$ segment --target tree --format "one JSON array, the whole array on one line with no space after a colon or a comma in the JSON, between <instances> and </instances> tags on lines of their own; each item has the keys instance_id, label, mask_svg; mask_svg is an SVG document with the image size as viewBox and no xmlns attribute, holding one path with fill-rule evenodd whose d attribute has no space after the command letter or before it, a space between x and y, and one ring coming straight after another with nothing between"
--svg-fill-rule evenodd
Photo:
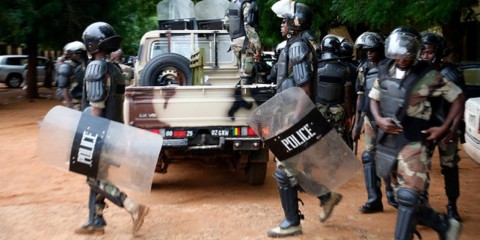
<instances>
[{"instance_id":1,"label":"tree","mask_svg":"<svg viewBox=\"0 0 480 240\"><path fill-rule=\"evenodd\" d=\"M331 9L337 14L341 22L353 28L363 28L367 30L380 32L387 35L392 30L396 27L401 25L410 26L420 31L423 31L437 26L441 26L443 35L447 39L447 43L451 45L454 53L451 60L458 61L461 56L458 56L462 48L460 39L462 39L461 20L462 12L470 8L474 4L478 4L477 0L425 0L421 1L415 0L396 1L374 0L332 0L332 5Z\"/></svg>"},{"instance_id":2,"label":"tree","mask_svg":"<svg viewBox=\"0 0 480 240\"><path fill-rule=\"evenodd\" d=\"M26 51L29 56L27 79L27 99L37 98L36 71L36 59L39 49L61 49L68 42L80 40L84 29L90 24L97 21L104 21L114 26L118 34L124 37L124 47L130 52L138 47L138 42L141 36L146 30L151 30L156 24L152 19L155 15L155 5L157 1L149 0L131 0L127 1L105 0L101 1L89 0L18 0L14 1L0 1L0 19L3 23L0 29L0 41L14 45L26 44Z\"/></svg>"}]
</instances>

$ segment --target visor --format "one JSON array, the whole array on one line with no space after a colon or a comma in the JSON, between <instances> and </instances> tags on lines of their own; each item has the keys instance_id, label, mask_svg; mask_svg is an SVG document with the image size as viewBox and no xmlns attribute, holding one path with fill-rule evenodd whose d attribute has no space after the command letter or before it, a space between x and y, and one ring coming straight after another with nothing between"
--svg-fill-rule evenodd
<instances>
[{"instance_id":1,"label":"visor","mask_svg":"<svg viewBox=\"0 0 480 240\"><path fill-rule=\"evenodd\" d=\"M401 32L395 32L388 37L385 42L385 53L386 57L394 59L397 58L404 58L409 57L416 58L420 52L422 44L420 42L416 37L410 34Z\"/></svg>"},{"instance_id":2,"label":"visor","mask_svg":"<svg viewBox=\"0 0 480 240\"><path fill-rule=\"evenodd\" d=\"M294 6L295 2L291 0L281 0L273 4L271 8L274 13L280 18L293 18L294 14Z\"/></svg>"}]
</instances>

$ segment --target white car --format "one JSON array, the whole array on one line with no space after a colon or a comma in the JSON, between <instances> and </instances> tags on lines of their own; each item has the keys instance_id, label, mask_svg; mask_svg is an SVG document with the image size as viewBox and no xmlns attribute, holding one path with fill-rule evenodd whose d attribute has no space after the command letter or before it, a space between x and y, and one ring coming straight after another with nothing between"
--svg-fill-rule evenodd
<instances>
[{"instance_id":1,"label":"white car","mask_svg":"<svg viewBox=\"0 0 480 240\"><path fill-rule=\"evenodd\" d=\"M26 67L28 60L28 55L2 55L0 58L0 82L5 83L8 87L12 88L16 88L20 87L24 79ZM37 81L42 83L45 79L46 65L49 60L45 57L37 56Z\"/></svg>"},{"instance_id":2,"label":"white car","mask_svg":"<svg viewBox=\"0 0 480 240\"><path fill-rule=\"evenodd\" d=\"M465 105L464 117L465 125L465 143L463 144L463 148L470 158L480 164L480 63L475 62L473 63L463 63L459 64L459 68L463 73L465 80L465 94L467 98Z\"/></svg>"},{"instance_id":3,"label":"white car","mask_svg":"<svg viewBox=\"0 0 480 240\"><path fill-rule=\"evenodd\" d=\"M471 98L466 101L465 108L464 116L466 128L465 126L465 144L463 144L463 148L470 157L478 163L480 164L480 97L475 98Z\"/></svg>"}]
</instances>

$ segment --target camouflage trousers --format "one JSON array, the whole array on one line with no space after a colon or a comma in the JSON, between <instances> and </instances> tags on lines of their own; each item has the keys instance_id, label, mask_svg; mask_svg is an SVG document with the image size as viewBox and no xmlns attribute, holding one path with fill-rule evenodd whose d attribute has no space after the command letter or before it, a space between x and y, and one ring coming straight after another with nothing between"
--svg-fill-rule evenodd
<instances>
[{"instance_id":1,"label":"camouflage trousers","mask_svg":"<svg viewBox=\"0 0 480 240\"><path fill-rule=\"evenodd\" d=\"M429 178L428 176L430 160L427 156L427 150L425 145L421 142L410 142L401 149L397 157L398 162L396 171L398 184L400 187L404 187L412 189L418 192L424 192L429 184Z\"/></svg>"},{"instance_id":2,"label":"camouflage trousers","mask_svg":"<svg viewBox=\"0 0 480 240\"><path fill-rule=\"evenodd\" d=\"M441 165L444 166L452 168L456 166L458 163L460 159L458 155L458 146L459 136L455 135L451 142L445 143L438 141L429 142L427 146L427 155L431 163L431 160L434 154L435 147L438 147L438 151ZM430 163L429 168L431 168L431 164Z\"/></svg>"},{"instance_id":3,"label":"camouflage trousers","mask_svg":"<svg viewBox=\"0 0 480 240\"><path fill-rule=\"evenodd\" d=\"M364 125L363 123L364 131L364 150L370 154L371 156L375 156L376 148L376 133L369 118L366 116L364 116Z\"/></svg>"},{"instance_id":4,"label":"camouflage trousers","mask_svg":"<svg viewBox=\"0 0 480 240\"><path fill-rule=\"evenodd\" d=\"M346 117L345 110L343 106L339 104L337 105L328 106L318 103L316 103L316 107L326 119L334 129L336 129L339 134L343 136L346 132L345 123Z\"/></svg>"},{"instance_id":5,"label":"camouflage trousers","mask_svg":"<svg viewBox=\"0 0 480 240\"><path fill-rule=\"evenodd\" d=\"M241 77L251 77L253 73L254 65L254 57L255 50L250 46L246 48L244 53L242 53L242 51L243 45L233 45L232 48L237 58L237 60L240 64L239 63L240 73Z\"/></svg>"},{"instance_id":6,"label":"camouflage trousers","mask_svg":"<svg viewBox=\"0 0 480 240\"><path fill-rule=\"evenodd\" d=\"M93 191L97 194L96 199L98 204L95 205L105 205L104 203L104 199L106 198L113 202L115 204L120 207L123 207L123 202L127 196L124 192L123 192L116 186L108 181L96 179L89 177L87 177L87 183Z\"/></svg>"}]
</instances>

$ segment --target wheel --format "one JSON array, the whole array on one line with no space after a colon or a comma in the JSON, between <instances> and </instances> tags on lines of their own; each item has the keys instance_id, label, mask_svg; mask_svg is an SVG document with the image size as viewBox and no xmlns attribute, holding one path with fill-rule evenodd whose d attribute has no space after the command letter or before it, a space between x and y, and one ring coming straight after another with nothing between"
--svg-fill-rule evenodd
<instances>
[{"instance_id":1,"label":"wheel","mask_svg":"<svg viewBox=\"0 0 480 240\"><path fill-rule=\"evenodd\" d=\"M180 85L186 85L184 86L192 85L192 76L190 68L190 62L188 59L181 55L173 53L165 53L167 54L162 54L152 59L148 62L143 70L139 83L140 86L157 86Z\"/></svg>"},{"instance_id":2,"label":"wheel","mask_svg":"<svg viewBox=\"0 0 480 240\"><path fill-rule=\"evenodd\" d=\"M17 74L12 74L7 78L6 83L6 85L11 88L18 88L20 87L22 82L23 82L23 77L21 75Z\"/></svg>"},{"instance_id":3,"label":"wheel","mask_svg":"<svg viewBox=\"0 0 480 240\"><path fill-rule=\"evenodd\" d=\"M250 185L260 185L264 184L265 179L267 171L267 165L269 157L269 153L268 149L262 149L251 153L249 157L249 161L248 165L246 169L247 181Z\"/></svg>"}]
</instances>

